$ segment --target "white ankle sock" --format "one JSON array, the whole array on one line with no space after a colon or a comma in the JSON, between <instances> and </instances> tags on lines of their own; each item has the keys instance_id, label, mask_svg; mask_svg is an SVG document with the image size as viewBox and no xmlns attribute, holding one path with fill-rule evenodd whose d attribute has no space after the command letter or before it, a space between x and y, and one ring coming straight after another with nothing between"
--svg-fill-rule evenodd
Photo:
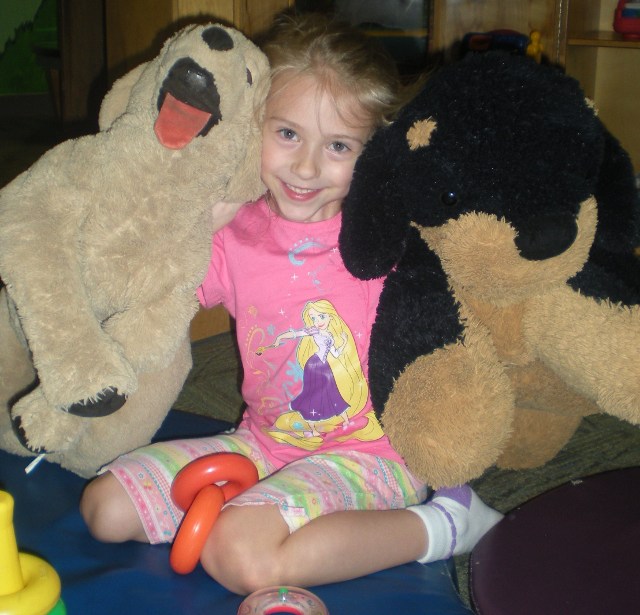
<instances>
[{"instance_id":1,"label":"white ankle sock","mask_svg":"<svg viewBox=\"0 0 640 615\"><path fill-rule=\"evenodd\" d=\"M460 487L437 490L429 501L423 504L406 508L416 514L422 519L426 527L428 538L428 550L418 561L423 564L448 558L452 556L470 552L483 535L497 523L504 515L484 504L470 486L464 485Z\"/></svg>"}]
</instances>

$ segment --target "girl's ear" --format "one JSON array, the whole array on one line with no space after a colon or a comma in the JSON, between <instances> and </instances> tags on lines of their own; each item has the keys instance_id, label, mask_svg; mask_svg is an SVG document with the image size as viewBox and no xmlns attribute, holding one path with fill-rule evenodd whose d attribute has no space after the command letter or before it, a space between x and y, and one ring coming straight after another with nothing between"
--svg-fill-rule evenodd
<instances>
[{"instance_id":1,"label":"girl's ear","mask_svg":"<svg viewBox=\"0 0 640 615\"><path fill-rule=\"evenodd\" d=\"M356 164L350 190L343 204L343 218L339 241L340 250L346 267L355 276L362 279L369 279L386 275L400 259L404 251L410 222L410 205L403 202L398 179L401 172L402 159L406 156L407 144L405 135L395 144L399 134L390 127L379 129L369 142Z\"/></svg>"}]
</instances>

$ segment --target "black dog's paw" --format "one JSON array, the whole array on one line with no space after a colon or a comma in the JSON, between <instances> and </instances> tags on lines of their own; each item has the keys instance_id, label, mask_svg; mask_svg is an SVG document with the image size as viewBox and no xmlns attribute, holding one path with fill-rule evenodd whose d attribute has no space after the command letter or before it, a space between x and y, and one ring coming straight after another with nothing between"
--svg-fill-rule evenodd
<instances>
[{"instance_id":1,"label":"black dog's paw","mask_svg":"<svg viewBox=\"0 0 640 615\"><path fill-rule=\"evenodd\" d=\"M96 401L86 400L72 404L66 411L70 414L85 418L94 418L107 416L119 410L125 403L127 399L125 395L118 393L117 388L109 387L98 393Z\"/></svg>"}]
</instances>

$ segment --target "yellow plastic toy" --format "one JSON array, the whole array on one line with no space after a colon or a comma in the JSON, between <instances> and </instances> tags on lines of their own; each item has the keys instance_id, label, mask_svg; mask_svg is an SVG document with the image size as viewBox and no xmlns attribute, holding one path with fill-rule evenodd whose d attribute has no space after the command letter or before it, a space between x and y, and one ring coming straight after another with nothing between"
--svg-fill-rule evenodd
<instances>
[{"instance_id":1,"label":"yellow plastic toy","mask_svg":"<svg viewBox=\"0 0 640 615\"><path fill-rule=\"evenodd\" d=\"M60 579L53 567L43 560L33 555L18 552L13 523L14 499L9 493L0 490L0 613L8 615L66 615L66 609L60 597L61 587Z\"/></svg>"},{"instance_id":2,"label":"yellow plastic toy","mask_svg":"<svg viewBox=\"0 0 640 615\"><path fill-rule=\"evenodd\" d=\"M543 47L541 41L541 33L535 30L530 33L530 41L526 49L526 55L533 58L537 63L541 63L542 57Z\"/></svg>"}]
</instances>

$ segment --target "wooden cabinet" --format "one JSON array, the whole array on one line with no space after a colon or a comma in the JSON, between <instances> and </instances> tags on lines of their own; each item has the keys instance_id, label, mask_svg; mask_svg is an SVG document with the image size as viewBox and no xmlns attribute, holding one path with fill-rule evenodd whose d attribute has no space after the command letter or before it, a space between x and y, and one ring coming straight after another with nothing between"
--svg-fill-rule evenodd
<instances>
[{"instance_id":1,"label":"wooden cabinet","mask_svg":"<svg viewBox=\"0 0 640 615\"><path fill-rule=\"evenodd\" d=\"M640 40L625 39L613 31L613 18L617 0L561 0L562 6L559 35L563 42L559 60L566 68L568 73L579 79L587 95L594 100L603 121L630 154L636 171L640 171L640 73Z\"/></svg>"},{"instance_id":2,"label":"wooden cabinet","mask_svg":"<svg viewBox=\"0 0 640 615\"><path fill-rule=\"evenodd\" d=\"M94 132L97 128L97 118L99 106L107 87L105 73L103 7L101 1L83 2L68 0L59 0L58 7L59 61L54 60L51 66L51 85L54 104L61 120L74 128L73 132Z\"/></svg>"},{"instance_id":3,"label":"wooden cabinet","mask_svg":"<svg viewBox=\"0 0 640 615\"><path fill-rule=\"evenodd\" d=\"M105 0L105 18L107 69L110 82L121 76L140 63L155 56L166 38L182 26L197 20L219 22L231 25L251 37L268 27L275 14L293 4L292 0Z\"/></svg>"},{"instance_id":4,"label":"wooden cabinet","mask_svg":"<svg viewBox=\"0 0 640 615\"><path fill-rule=\"evenodd\" d=\"M430 53L443 54L445 60L449 60L456 55L457 46L467 32L482 32L499 29L511 29L526 34L534 30L540 30L545 53L554 60L559 56L559 43L556 32L559 21L559 0L432 0L430 43Z\"/></svg>"},{"instance_id":5,"label":"wooden cabinet","mask_svg":"<svg viewBox=\"0 0 640 615\"><path fill-rule=\"evenodd\" d=\"M631 155L636 171L640 170L640 109L637 104L640 99L640 41L624 39L613 31L613 18L617 0L512 0L508 2L501 0L432 0L430 46L431 53L441 53L449 60L463 36L467 32L507 28L527 34L534 30L540 31L544 53L551 62L565 66L567 73L579 80L587 95L594 100L603 121Z\"/></svg>"}]
</instances>

